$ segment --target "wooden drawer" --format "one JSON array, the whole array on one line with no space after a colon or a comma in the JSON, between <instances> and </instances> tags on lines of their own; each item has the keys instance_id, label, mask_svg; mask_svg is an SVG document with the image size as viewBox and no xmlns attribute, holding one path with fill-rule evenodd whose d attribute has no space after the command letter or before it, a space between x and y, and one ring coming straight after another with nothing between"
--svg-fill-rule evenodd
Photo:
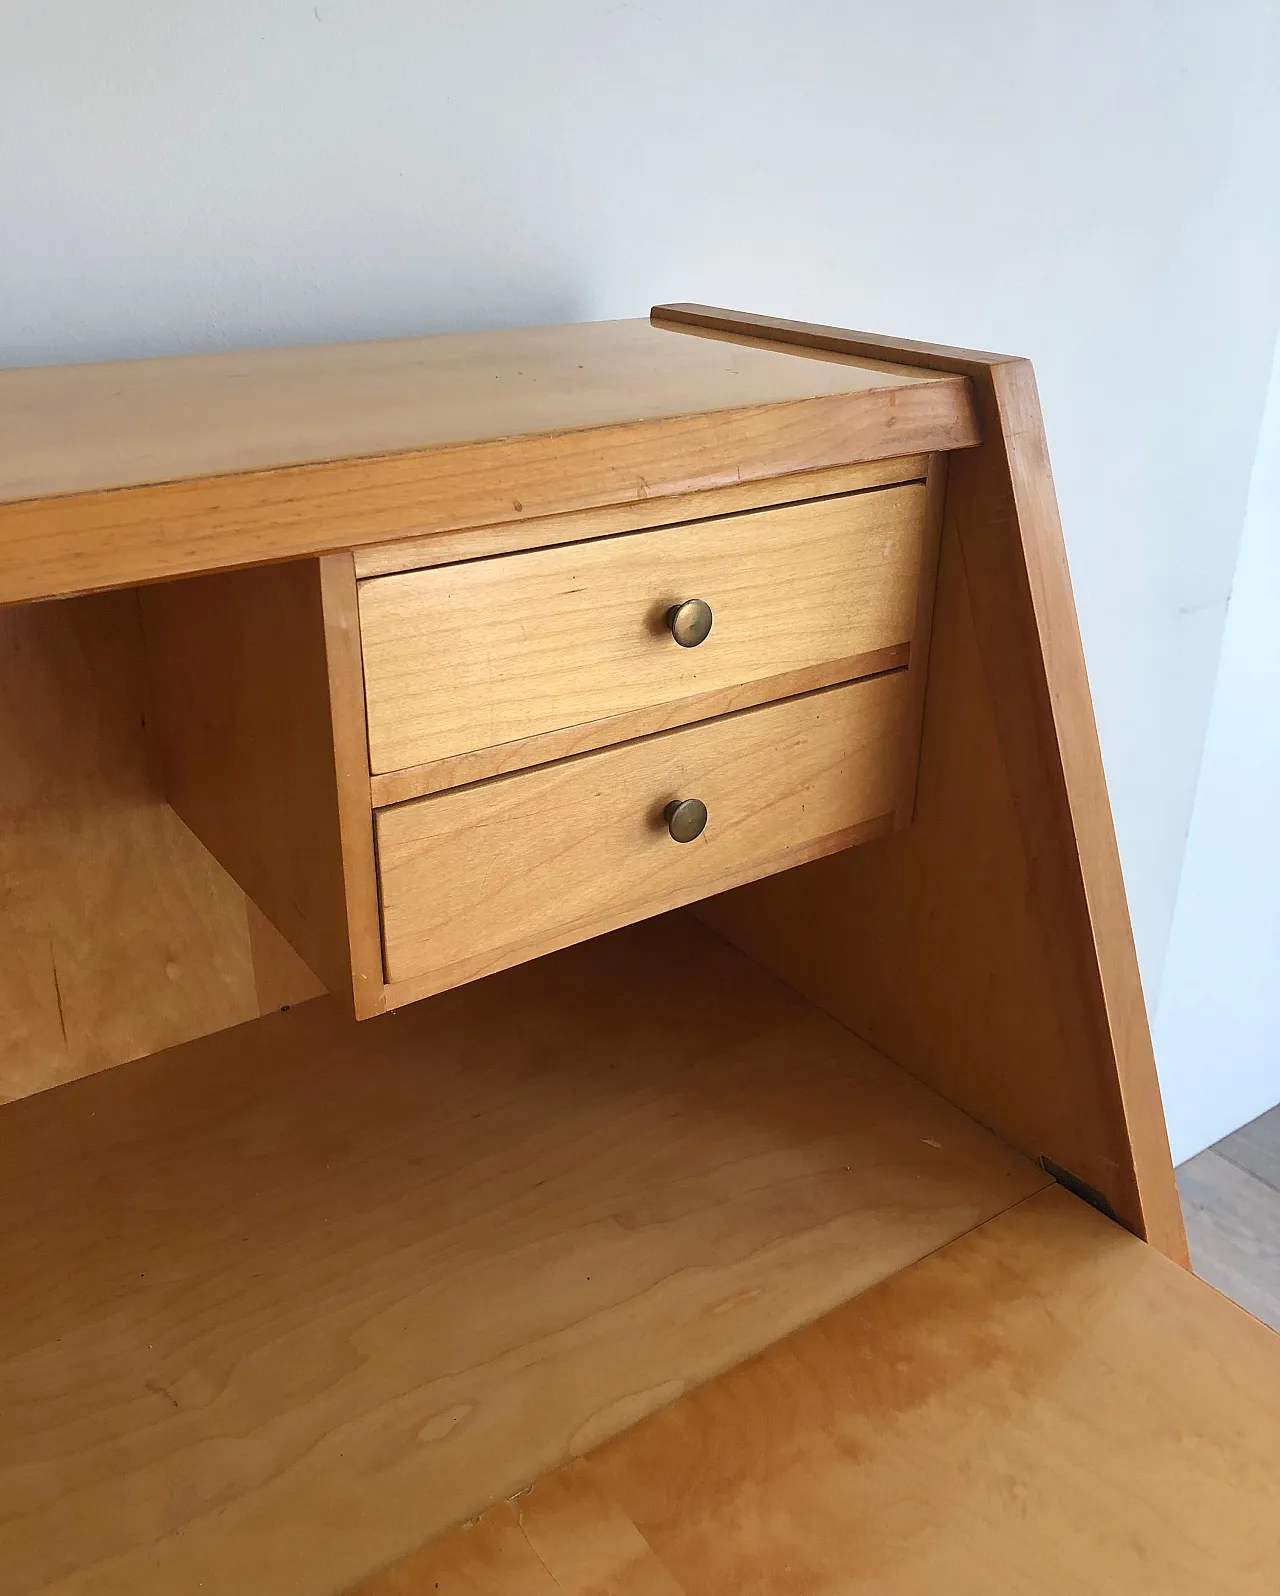
<instances>
[{"instance_id":1,"label":"wooden drawer","mask_svg":"<svg viewBox=\"0 0 1280 1596\"><path fill-rule=\"evenodd\" d=\"M893 672L393 807L376 814L376 832L387 980L420 980L426 993L890 830L902 783L906 672ZM703 799L710 815L702 836L684 845L671 840L662 814L670 799Z\"/></svg>"},{"instance_id":2,"label":"wooden drawer","mask_svg":"<svg viewBox=\"0 0 1280 1596\"><path fill-rule=\"evenodd\" d=\"M845 678L903 660L914 629L925 519L925 487L914 483L632 534L367 580L358 587L371 769L377 775L656 706L689 703L689 721L731 706L706 703L706 694L846 660ZM697 647L678 647L663 622L669 606L694 596L707 600L715 614L711 634ZM860 658L897 645L904 651L895 661Z\"/></svg>"}]
</instances>

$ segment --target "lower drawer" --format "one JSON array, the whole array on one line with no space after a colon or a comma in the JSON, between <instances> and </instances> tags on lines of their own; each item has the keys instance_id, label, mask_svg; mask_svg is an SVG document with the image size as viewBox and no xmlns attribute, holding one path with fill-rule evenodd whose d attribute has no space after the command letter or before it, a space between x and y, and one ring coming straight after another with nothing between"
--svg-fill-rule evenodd
<instances>
[{"instance_id":1,"label":"lower drawer","mask_svg":"<svg viewBox=\"0 0 1280 1596\"><path fill-rule=\"evenodd\" d=\"M890 830L903 781L905 671L829 689L385 809L375 816L386 980L414 980L426 994ZM671 800L698 798L707 808L706 828L691 843L674 842L663 814Z\"/></svg>"}]
</instances>

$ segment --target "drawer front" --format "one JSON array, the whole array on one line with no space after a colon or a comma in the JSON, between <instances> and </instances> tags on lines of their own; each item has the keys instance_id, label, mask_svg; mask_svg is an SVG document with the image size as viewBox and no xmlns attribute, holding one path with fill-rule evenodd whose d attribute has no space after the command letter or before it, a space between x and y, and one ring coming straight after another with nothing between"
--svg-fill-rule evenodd
<instances>
[{"instance_id":1,"label":"drawer front","mask_svg":"<svg viewBox=\"0 0 1280 1596\"><path fill-rule=\"evenodd\" d=\"M909 642L914 625L924 526L924 485L907 485L560 547L373 579L360 584L359 603L372 772L383 773L837 661ZM695 647L680 647L664 624L668 608L693 597L708 601L714 617L710 635Z\"/></svg>"},{"instance_id":2,"label":"drawer front","mask_svg":"<svg viewBox=\"0 0 1280 1596\"><path fill-rule=\"evenodd\" d=\"M889 829L902 782L906 673L901 671L773 704L379 811L376 821L386 972L389 982L432 976L427 989L439 989L858 841L874 821ZM673 842L663 816L668 802L700 798L709 812L704 832L690 843Z\"/></svg>"}]
</instances>

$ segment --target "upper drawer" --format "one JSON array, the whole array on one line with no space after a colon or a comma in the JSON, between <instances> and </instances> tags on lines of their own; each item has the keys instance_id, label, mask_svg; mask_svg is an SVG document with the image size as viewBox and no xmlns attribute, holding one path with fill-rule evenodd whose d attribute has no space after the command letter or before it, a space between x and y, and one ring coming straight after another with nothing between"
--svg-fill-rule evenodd
<instances>
[{"instance_id":1,"label":"upper drawer","mask_svg":"<svg viewBox=\"0 0 1280 1596\"><path fill-rule=\"evenodd\" d=\"M907 485L552 548L372 579L359 584L359 605L372 773L378 774L844 659L856 675L858 655L910 641L914 623L924 527L924 486ZM707 601L714 617L710 635L695 647L679 647L664 622L668 609L692 597Z\"/></svg>"}]
</instances>

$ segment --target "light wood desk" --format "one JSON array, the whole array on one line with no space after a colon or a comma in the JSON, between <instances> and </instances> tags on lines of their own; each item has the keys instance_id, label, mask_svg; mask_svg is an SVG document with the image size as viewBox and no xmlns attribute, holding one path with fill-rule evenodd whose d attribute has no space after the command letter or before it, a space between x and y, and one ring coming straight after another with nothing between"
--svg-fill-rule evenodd
<instances>
[{"instance_id":1,"label":"light wood desk","mask_svg":"<svg viewBox=\"0 0 1280 1596\"><path fill-rule=\"evenodd\" d=\"M1271 1592L1280 1573L1280 1340L1190 1276L1034 381L1026 362L678 305L646 321L0 374L0 1501L0 1596L282 1592L867 1592L951 1589Z\"/></svg>"}]
</instances>

